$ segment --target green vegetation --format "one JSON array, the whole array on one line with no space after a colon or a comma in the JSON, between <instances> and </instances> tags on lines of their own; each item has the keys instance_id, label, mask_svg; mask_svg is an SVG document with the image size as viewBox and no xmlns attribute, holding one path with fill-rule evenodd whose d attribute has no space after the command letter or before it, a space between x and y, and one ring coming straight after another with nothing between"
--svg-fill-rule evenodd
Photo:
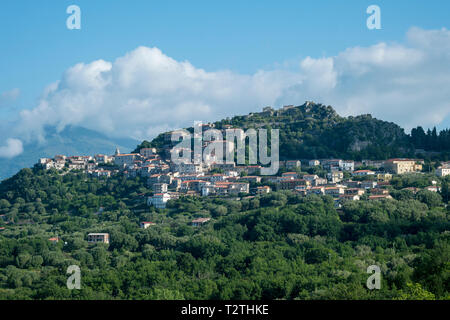
<instances>
[{"instance_id":1,"label":"green vegetation","mask_svg":"<svg viewBox=\"0 0 450 320\"><path fill-rule=\"evenodd\" d=\"M183 198L169 202L168 209L158 210L145 206L145 195L151 194L143 180L117 176L107 179L93 179L80 172L43 171L36 168L22 170L16 176L0 183L0 215L5 215L4 220L0 219L0 227L6 227L0 234L0 299L446 299L450 298L450 226L447 195L423 191L416 194L402 188L429 184L427 175L399 177L393 183L393 200L347 202L337 211L331 198L312 195L303 197L290 192L274 192L267 195L240 199ZM381 267L382 275L381 290L368 290L365 285L368 277L367 267L375 264ZM69 290L66 286L68 265L80 265L82 290ZM87 244L86 237L89 232L110 232L110 244ZM211 221L201 227L193 227L189 222L198 217L212 217ZM138 228L141 221L154 221L156 225L143 229ZM47 239L57 236L63 239L56 244Z\"/></svg>"}]
</instances>

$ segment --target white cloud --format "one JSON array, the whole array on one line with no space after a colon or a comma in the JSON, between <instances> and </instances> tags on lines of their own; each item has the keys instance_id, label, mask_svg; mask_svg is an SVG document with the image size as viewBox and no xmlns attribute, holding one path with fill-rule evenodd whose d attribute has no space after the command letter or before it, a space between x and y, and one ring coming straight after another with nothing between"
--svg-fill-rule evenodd
<instances>
[{"instance_id":1,"label":"white cloud","mask_svg":"<svg viewBox=\"0 0 450 320\"><path fill-rule=\"evenodd\" d=\"M2 146L0 146L0 158L12 158L22 153L23 151L23 145L21 140L11 138L6 140L6 145Z\"/></svg>"},{"instance_id":2,"label":"white cloud","mask_svg":"<svg viewBox=\"0 0 450 320\"><path fill-rule=\"evenodd\" d=\"M332 105L343 115L370 113L382 119L396 122L408 129L419 124L425 126L437 125L450 114L450 30L426 30L411 28L407 34L406 43L381 43L368 47L348 48L336 56L316 58L306 57L294 68L287 69L261 70L252 75L243 75L228 71L209 72L194 66L186 61L177 61L165 55L157 48L140 47L111 62L100 60L89 63L80 63L67 70L61 79L48 87L37 107L22 112L19 131L30 136L41 136L43 125L55 125L61 128L69 124L80 125L112 135L148 139L165 130L192 125L194 120L217 120L224 117L256 111L267 105L302 104L306 99Z\"/></svg>"}]
</instances>

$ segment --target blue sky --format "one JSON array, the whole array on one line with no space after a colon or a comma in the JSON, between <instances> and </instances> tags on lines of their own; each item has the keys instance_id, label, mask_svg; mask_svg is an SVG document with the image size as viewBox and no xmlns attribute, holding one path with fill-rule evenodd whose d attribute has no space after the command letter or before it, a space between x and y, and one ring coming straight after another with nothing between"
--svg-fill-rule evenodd
<instances>
[{"instance_id":1,"label":"blue sky","mask_svg":"<svg viewBox=\"0 0 450 320\"><path fill-rule=\"evenodd\" d=\"M79 62L88 63L100 59L113 63L117 59L141 46L158 48L166 56L179 62L188 61L196 68L212 72L226 70L241 76L254 75L260 70L286 69L286 65L296 65L308 56L317 59L337 56L348 48L369 47L382 42L392 45L396 43L403 44L411 27L416 27L426 30L438 30L449 27L450 1L383 1L379 0L317 1L160 1L49 0L30 1L1 1L0 10L0 94L19 89L21 94L5 108L0 106L0 115L4 121L17 121L19 110L36 108L46 86L61 79L65 71ZM66 25L66 8L72 4L79 5L82 13L82 30L67 30ZM369 30L366 26L366 8L372 4L380 5L382 30ZM447 117L438 123L439 127L450 123ZM387 120L396 121L396 117L386 114ZM342 105L341 110L348 111L350 107ZM334 106L335 101L321 101ZM291 103L303 103L301 94L299 100ZM279 98L268 103L285 100ZM309 99L311 91L304 97Z\"/></svg>"},{"instance_id":2,"label":"blue sky","mask_svg":"<svg viewBox=\"0 0 450 320\"><path fill-rule=\"evenodd\" d=\"M17 103L19 107L30 107L46 85L58 79L63 71L76 63L98 59L111 60L141 45L160 48L169 56L179 60L187 60L196 66L210 71L228 69L243 73L250 73L274 64L306 56L334 55L347 47L369 45L381 41L401 41L410 26L417 26L427 29L437 29L449 25L450 1L367 1L361 0L339 1L147 1L74 0L70 1L41 0L37 1L16 0L2 1L0 12L0 73L0 93L18 87L22 98ZM66 9L70 4L77 4L82 9L82 30L67 30L65 23L67 18ZM382 11L382 30L367 30L366 25L367 15L365 11L370 4L378 4Z\"/></svg>"}]
</instances>

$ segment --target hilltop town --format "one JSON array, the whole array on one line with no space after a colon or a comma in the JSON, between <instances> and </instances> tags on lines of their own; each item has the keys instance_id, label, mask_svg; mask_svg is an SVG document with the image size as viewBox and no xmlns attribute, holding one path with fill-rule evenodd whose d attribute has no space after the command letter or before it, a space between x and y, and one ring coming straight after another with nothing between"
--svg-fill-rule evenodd
<instances>
[{"instance_id":1,"label":"hilltop town","mask_svg":"<svg viewBox=\"0 0 450 320\"><path fill-rule=\"evenodd\" d=\"M41 158L37 165L47 169L55 169L59 171L81 170L93 177L107 178L121 173L130 179L139 176L147 179L147 185L153 192L147 199L147 204L163 210L170 199L177 199L182 195L209 197L243 197L268 193L274 190L290 190L302 195L315 194L333 196L337 208L344 201L358 201L365 194L369 200L390 199L388 187L393 176L421 172L423 168L424 160L418 159L395 158L382 161L364 160L360 161L337 159L310 159L279 161L279 175L265 176L260 174L261 165L238 166L234 162L226 163L186 163L174 164L167 156L171 150L165 149L159 154L155 148L142 148L139 153L131 153L123 154L117 149L114 155L76 156L57 155L53 159ZM441 178L450 174L450 163L443 163L434 173ZM436 180L425 189L435 192L440 190ZM209 144L205 143L204 148Z\"/></svg>"}]
</instances>

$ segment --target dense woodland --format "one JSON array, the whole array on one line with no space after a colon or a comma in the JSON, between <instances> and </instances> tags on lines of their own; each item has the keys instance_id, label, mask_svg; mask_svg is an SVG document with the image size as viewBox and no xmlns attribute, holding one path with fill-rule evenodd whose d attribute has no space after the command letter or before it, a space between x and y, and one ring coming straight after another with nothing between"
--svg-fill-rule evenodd
<instances>
[{"instance_id":1,"label":"dense woodland","mask_svg":"<svg viewBox=\"0 0 450 320\"><path fill-rule=\"evenodd\" d=\"M416 194L403 188L428 186L435 177L425 174L398 176L392 182L392 200L370 201L363 197L361 201L343 203L342 209L336 209L332 197L312 195L305 197L289 192L273 192L267 195L241 199L207 198L184 198L170 201L167 209L156 209L145 206L145 196L150 194L143 180L117 176L107 179L92 179L80 172L45 171L36 168L24 169L0 185L0 226L5 228L0 234L0 299L450 299L450 261L449 180L440 180L442 194L422 190ZM367 267L374 264L381 267L382 283L380 291L366 289ZM80 265L82 290L69 290L66 286L68 265ZM88 244L86 240L88 232L110 232L111 244ZM190 223L195 217L212 217L211 221L201 227L193 227ZM140 221L152 221L157 224L145 230L139 228ZM59 236L63 240L54 244L47 239Z\"/></svg>"}]
</instances>

